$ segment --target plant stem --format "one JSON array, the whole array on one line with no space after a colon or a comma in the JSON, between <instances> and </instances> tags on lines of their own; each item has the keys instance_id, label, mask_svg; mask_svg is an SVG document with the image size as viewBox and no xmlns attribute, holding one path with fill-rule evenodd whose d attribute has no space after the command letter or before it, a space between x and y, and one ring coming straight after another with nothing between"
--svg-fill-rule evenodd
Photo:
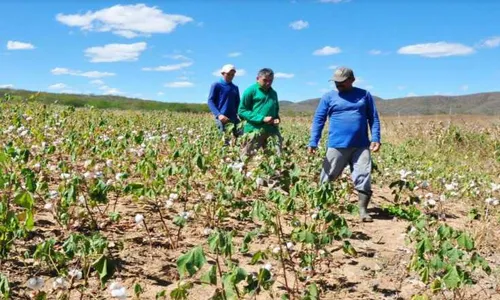
<instances>
[{"instance_id":1,"label":"plant stem","mask_svg":"<svg viewBox=\"0 0 500 300\"><path fill-rule=\"evenodd\" d=\"M286 274L285 262L284 262L282 246L281 228L281 224L279 212L279 208L278 211L277 218L278 232L277 230L279 243L280 251L280 258L283 270L283 277L284 275L285 284L287 292L292 294L292 300L293 298L293 293L291 293L288 283L288 282Z\"/></svg>"},{"instance_id":2,"label":"plant stem","mask_svg":"<svg viewBox=\"0 0 500 300\"><path fill-rule=\"evenodd\" d=\"M161 221L162 222L165 229L171 245L173 247L177 246L175 245L174 245L170 232L166 223L164 219L162 214L161 209L162 208L158 207L158 210Z\"/></svg>"}]
</instances>

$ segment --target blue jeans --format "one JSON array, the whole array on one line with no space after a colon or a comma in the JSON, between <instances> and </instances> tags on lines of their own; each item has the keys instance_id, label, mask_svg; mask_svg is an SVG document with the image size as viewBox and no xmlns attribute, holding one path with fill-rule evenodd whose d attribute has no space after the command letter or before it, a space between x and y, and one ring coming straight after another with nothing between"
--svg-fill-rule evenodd
<instances>
[{"instance_id":1,"label":"blue jeans","mask_svg":"<svg viewBox=\"0 0 500 300\"><path fill-rule=\"evenodd\" d=\"M226 129L226 125L229 123L223 124L219 119L215 119L216 123L216 125L220 133L223 134L225 131ZM234 124L233 130L232 131L234 138L237 138L242 135L242 130L241 130L235 127L237 126L239 122L233 123L235 122L229 121ZM230 141L226 140L226 144L230 143L228 142Z\"/></svg>"},{"instance_id":2,"label":"blue jeans","mask_svg":"<svg viewBox=\"0 0 500 300\"><path fill-rule=\"evenodd\" d=\"M321 184L322 183L335 180L340 176L347 164L349 164L351 172L351 176L356 190L368 193L371 193L371 166L372 168L371 156L369 148L328 148L326 156L323 162L323 166L320 177Z\"/></svg>"}]
</instances>

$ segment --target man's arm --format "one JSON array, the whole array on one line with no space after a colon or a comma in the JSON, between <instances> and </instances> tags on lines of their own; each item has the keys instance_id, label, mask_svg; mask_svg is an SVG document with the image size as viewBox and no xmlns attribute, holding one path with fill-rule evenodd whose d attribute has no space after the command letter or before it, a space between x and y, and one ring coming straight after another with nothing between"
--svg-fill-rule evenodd
<instances>
[{"instance_id":1,"label":"man's arm","mask_svg":"<svg viewBox=\"0 0 500 300\"><path fill-rule=\"evenodd\" d=\"M380 143L381 139L380 128L380 124L378 112L376 108L375 101L372 96L368 91L367 93L367 107L368 109L367 114L368 122L370 127L371 137L371 142L374 143Z\"/></svg>"},{"instance_id":2,"label":"man's arm","mask_svg":"<svg viewBox=\"0 0 500 300\"><path fill-rule=\"evenodd\" d=\"M320 100L314 116L312 125L311 130L311 135L309 143L309 148L317 148L321 135L325 123L328 115L329 103L329 99L327 95L324 95Z\"/></svg>"},{"instance_id":3,"label":"man's arm","mask_svg":"<svg viewBox=\"0 0 500 300\"><path fill-rule=\"evenodd\" d=\"M216 105L219 101L218 96L219 98L219 92L218 85L217 83L213 83L211 86L208 98L207 103L211 111L216 118L221 114Z\"/></svg>"},{"instance_id":4,"label":"man's arm","mask_svg":"<svg viewBox=\"0 0 500 300\"><path fill-rule=\"evenodd\" d=\"M250 88L244 91L238 110L239 117L251 123L258 124L262 124L265 117L264 115L259 114L252 110L253 98L253 92Z\"/></svg>"}]
</instances>

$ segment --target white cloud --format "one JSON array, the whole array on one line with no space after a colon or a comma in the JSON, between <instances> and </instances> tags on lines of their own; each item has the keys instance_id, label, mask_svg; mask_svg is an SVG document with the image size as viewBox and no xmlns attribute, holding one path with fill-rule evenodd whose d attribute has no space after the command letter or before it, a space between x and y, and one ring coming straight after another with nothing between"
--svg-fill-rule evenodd
<instances>
[{"instance_id":1,"label":"white cloud","mask_svg":"<svg viewBox=\"0 0 500 300\"><path fill-rule=\"evenodd\" d=\"M461 90L466 91L470 88L469 87L468 85L462 85L460 88Z\"/></svg>"},{"instance_id":2,"label":"white cloud","mask_svg":"<svg viewBox=\"0 0 500 300\"><path fill-rule=\"evenodd\" d=\"M164 85L165 87L174 88L185 88L194 86L195 85L191 82L187 81L177 81L175 82L171 82L167 83Z\"/></svg>"},{"instance_id":3,"label":"white cloud","mask_svg":"<svg viewBox=\"0 0 500 300\"><path fill-rule=\"evenodd\" d=\"M7 44L7 49L10 50L28 50L35 49L35 47L30 43L21 42L17 41L8 41Z\"/></svg>"},{"instance_id":4,"label":"white cloud","mask_svg":"<svg viewBox=\"0 0 500 300\"><path fill-rule=\"evenodd\" d=\"M98 79L90 81L90 84L97 85L104 85L104 81Z\"/></svg>"},{"instance_id":5,"label":"white cloud","mask_svg":"<svg viewBox=\"0 0 500 300\"><path fill-rule=\"evenodd\" d=\"M91 62L108 62L131 61L136 61L141 53L141 52L145 50L147 45L145 42L138 42L140 43L126 44L108 44L104 46L100 47L93 47L85 49L85 56L89 57Z\"/></svg>"},{"instance_id":6,"label":"white cloud","mask_svg":"<svg viewBox=\"0 0 500 300\"><path fill-rule=\"evenodd\" d=\"M163 96L164 94L164 92L158 92L157 95L159 96Z\"/></svg>"},{"instance_id":7,"label":"white cloud","mask_svg":"<svg viewBox=\"0 0 500 300\"><path fill-rule=\"evenodd\" d=\"M318 55L322 56L329 55L337 54L341 52L341 49L338 47L325 46L324 48L318 49L313 52L313 55Z\"/></svg>"},{"instance_id":8,"label":"white cloud","mask_svg":"<svg viewBox=\"0 0 500 300\"><path fill-rule=\"evenodd\" d=\"M277 72L276 74L275 72L274 78L282 78L289 79L294 77L295 75L292 73L285 73Z\"/></svg>"},{"instance_id":9,"label":"white cloud","mask_svg":"<svg viewBox=\"0 0 500 300\"><path fill-rule=\"evenodd\" d=\"M0 88L9 89L11 89L15 86L12 84L2 84L4 85L0 85Z\"/></svg>"},{"instance_id":10,"label":"white cloud","mask_svg":"<svg viewBox=\"0 0 500 300\"><path fill-rule=\"evenodd\" d=\"M457 43L438 42L434 43L430 43L410 45L402 47L398 50L398 54L411 55L420 55L420 56L433 58L442 57L464 55L469 55L475 53L474 49L468 46L461 44Z\"/></svg>"},{"instance_id":11,"label":"white cloud","mask_svg":"<svg viewBox=\"0 0 500 300\"><path fill-rule=\"evenodd\" d=\"M246 70L244 69L236 69L237 71L235 75L237 77L246 75ZM217 76L217 77L221 76L221 69L218 69L213 72L212 71L212 75Z\"/></svg>"},{"instance_id":12,"label":"white cloud","mask_svg":"<svg viewBox=\"0 0 500 300\"><path fill-rule=\"evenodd\" d=\"M92 71L84 72L77 70L73 70L65 68L55 67L57 68L52 69L51 72L54 75L64 75L81 76L91 78L100 78L105 77L114 76L117 74L109 72Z\"/></svg>"},{"instance_id":13,"label":"white cloud","mask_svg":"<svg viewBox=\"0 0 500 300\"><path fill-rule=\"evenodd\" d=\"M406 89L406 86L398 86L398 88L397 86L398 90L402 90Z\"/></svg>"},{"instance_id":14,"label":"white cloud","mask_svg":"<svg viewBox=\"0 0 500 300\"><path fill-rule=\"evenodd\" d=\"M187 67L191 66L194 63L190 62L185 62L183 63L175 64L171 65L167 65L155 67L154 68L148 67L142 68L143 71L171 71L180 70Z\"/></svg>"},{"instance_id":15,"label":"white cloud","mask_svg":"<svg viewBox=\"0 0 500 300\"><path fill-rule=\"evenodd\" d=\"M242 53L240 52L232 52L228 54L228 57L237 57L242 55Z\"/></svg>"},{"instance_id":16,"label":"white cloud","mask_svg":"<svg viewBox=\"0 0 500 300\"><path fill-rule=\"evenodd\" d=\"M369 54L372 55L378 55L382 54L382 51L381 50L373 49L369 51Z\"/></svg>"},{"instance_id":17,"label":"white cloud","mask_svg":"<svg viewBox=\"0 0 500 300\"><path fill-rule=\"evenodd\" d=\"M65 89L60 91L57 93L66 94L81 94L81 92L77 90L67 89Z\"/></svg>"},{"instance_id":18,"label":"white cloud","mask_svg":"<svg viewBox=\"0 0 500 300\"><path fill-rule=\"evenodd\" d=\"M171 33L179 26L193 21L192 17L176 14L166 14L161 10L156 7L150 7L144 4L137 4L135 5L115 5L111 7L95 11L88 11L83 14L64 14L60 13L56 15L56 20L66 25L73 27L78 27L82 30L86 31L109 32L128 38L132 38L140 35L147 36L158 33Z\"/></svg>"},{"instance_id":19,"label":"white cloud","mask_svg":"<svg viewBox=\"0 0 500 300\"><path fill-rule=\"evenodd\" d=\"M67 88L67 85L63 83L57 83L52 85L51 85L47 88L52 89L56 89L61 90Z\"/></svg>"},{"instance_id":20,"label":"white cloud","mask_svg":"<svg viewBox=\"0 0 500 300\"><path fill-rule=\"evenodd\" d=\"M410 92L405 96L408 97L415 97L418 95L412 92Z\"/></svg>"},{"instance_id":21,"label":"white cloud","mask_svg":"<svg viewBox=\"0 0 500 300\"><path fill-rule=\"evenodd\" d=\"M186 60L190 61L191 59L188 57L181 54L176 54L174 55L166 55L166 57L176 60Z\"/></svg>"},{"instance_id":22,"label":"white cloud","mask_svg":"<svg viewBox=\"0 0 500 300\"><path fill-rule=\"evenodd\" d=\"M327 68L329 69L333 69L332 70L339 68L338 67L337 65L331 65Z\"/></svg>"},{"instance_id":23,"label":"white cloud","mask_svg":"<svg viewBox=\"0 0 500 300\"><path fill-rule=\"evenodd\" d=\"M500 46L500 36L496 36L485 40L480 43L480 47L493 48Z\"/></svg>"},{"instance_id":24,"label":"white cloud","mask_svg":"<svg viewBox=\"0 0 500 300\"><path fill-rule=\"evenodd\" d=\"M110 87L106 85L103 85L98 88L101 90L102 90L104 95L122 95L126 93L121 92L119 89Z\"/></svg>"},{"instance_id":25,"label":"white cloud","mask_svg":"<svg viewBox=\"0 0 500 300\"><path fill-rule=\"evenodd\" d=\"M290 27L295 30L301 30L309 27L309 23L307 21L301 20L297 20L299 21L295 21L289 24L289 28Z\"/></svg>"}]
</instances>

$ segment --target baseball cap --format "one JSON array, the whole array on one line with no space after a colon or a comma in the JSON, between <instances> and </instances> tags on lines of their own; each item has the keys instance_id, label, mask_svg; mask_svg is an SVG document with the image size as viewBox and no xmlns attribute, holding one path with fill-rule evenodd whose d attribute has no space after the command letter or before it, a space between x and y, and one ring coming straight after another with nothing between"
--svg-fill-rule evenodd
<instances>
[{"instance_id":1,"label":"baseball cap","mask_svg":"<svg viewBox=\"0 0 500 300\"><path fill-rule=\"evenodd\" d=\"M227 73L231 71L232 70L236 71L236 69L234 65L230 64L227 64L223 66L221 70L221 73Z\"/></svg>"},{"instance_id":2,"label":"baseball cap","mask_svg":"<svg viewBox=\"0 0 500 300\"><path fill-rule=\"evenodd\" d=\"M333 77L328 81L331 81L342 82L351 77L355 77L354 76L353 70L347 67L338 67L334 72Z\"/></svg>"}]
</instances>

